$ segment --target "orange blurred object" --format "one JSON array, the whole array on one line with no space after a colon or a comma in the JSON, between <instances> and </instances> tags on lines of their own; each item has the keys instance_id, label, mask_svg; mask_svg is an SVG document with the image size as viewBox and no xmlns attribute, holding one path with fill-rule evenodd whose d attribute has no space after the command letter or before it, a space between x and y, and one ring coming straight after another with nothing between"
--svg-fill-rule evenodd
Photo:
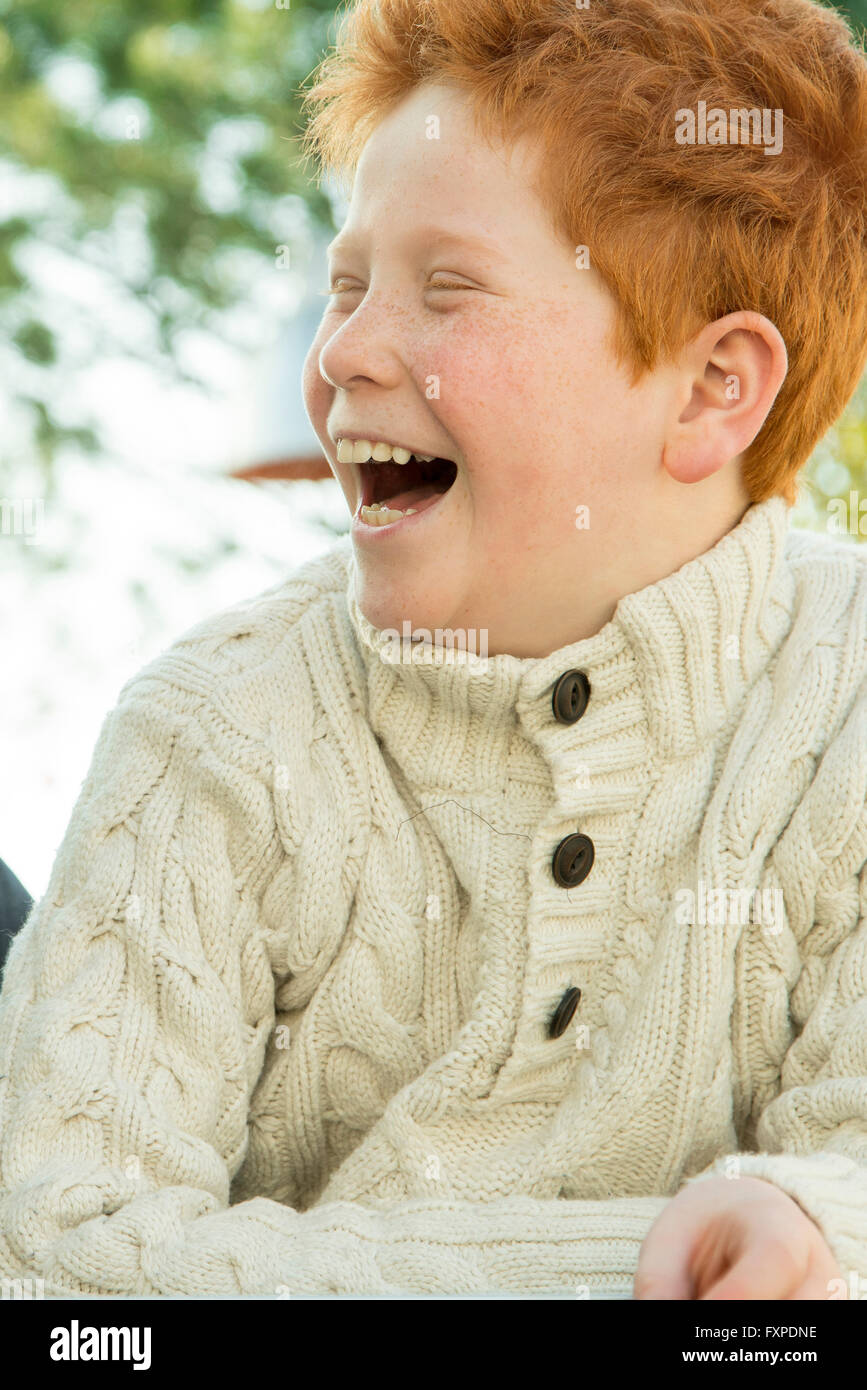
<instances>
[{"instance_id":1,"label":"orange blurred object","mask_svg":"<svg viewBox=\"0 0 867 1390\"><path fill-rule=\"evenodd\" d=\"M228 476L253 482L266 481L330 480L334 475L325 456L321 454L310 454L283 457L242 466L228 470Z\"/></svg>"}]
</instances>

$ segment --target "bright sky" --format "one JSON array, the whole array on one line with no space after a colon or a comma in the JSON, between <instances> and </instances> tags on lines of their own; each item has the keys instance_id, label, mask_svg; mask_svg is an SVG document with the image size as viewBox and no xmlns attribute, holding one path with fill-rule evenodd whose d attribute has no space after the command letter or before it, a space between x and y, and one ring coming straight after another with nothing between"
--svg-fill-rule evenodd
<instances>
[{"instance_id":1,"label":"bright sky","mask_svg":"<svg viewBox=\"0 0 867 1390\"><path fill-rule=\"evenodd\" d=\"M79 410L97 417L109 454L95 462L69 450L55 459L57 496L44 501L34 547L22 535L0 534L0 625L5 660L0 671L4 794L0 801L0 854L34 897L41 897L104 718L124 682L193 623L272 584L333 543L333 537L314 523L323 516L339 527L349 522L337 482L258 486L224 477L229 466L318 444L303 410L299 370L324 302L307 291L324 282L324 265L315 265L316 237L312 235L310 270L264 270L233 326L243 340L239 351L200 331L186 335L184 361L211 382L212 395L158 374L142 363L124 360L114 345L141 343L147 325L140 309L113 292L104 275L34 242L22 259L40 288L42 313L72 357L94 365L52 371L51 396L60 415L77 420ZM39 500L42 490L27 454L23 423L11 413L8 387L33 385L41 371L0 346L0 409L4 417L3 498ZM116 232L125 255L137 255L135 217ZM13 185L4 177L4 204Z\"/></svg>"}]
</instances>

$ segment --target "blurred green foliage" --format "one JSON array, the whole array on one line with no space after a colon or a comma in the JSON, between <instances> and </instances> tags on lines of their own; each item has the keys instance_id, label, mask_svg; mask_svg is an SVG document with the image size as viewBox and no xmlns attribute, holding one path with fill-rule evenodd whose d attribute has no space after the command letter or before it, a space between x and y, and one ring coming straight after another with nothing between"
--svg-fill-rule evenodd
<instances>
[{"instance_id":1,"label":"blurred green foliage","mask_svg":"<svg viewBox=\"0 0 867 1390\"><path fill-rule=\"evenodd\" d=\"M21 251L34 240L97 269L145 308L155 328L154 341L134 354L180 379L196 380L175 358L175 337L191 327L214 328L221 312L243 302L257 258L273 267L277 247L298 237L298 221L291 217L291 197L304 201L314 221L331 226L329 203L298 159L301 88L332 36L327 32L335 17L333 0L308 0L285 7L257 0L0 0L0 157L4 181L11 168L50 176L55 187L34 212L0 208L0 329L30 366L49 368L59 356L53 325L75 307L54 303L50 317L34 293ZM48 375L28 371L29 390L14 393L31 410L34 451L48 480L57 445L68 440L97 452L101 444L95 431L56 418ZM136 266L123 265L111 233L120 213L132 211L149 250ZM114 346L109 325L100 325L105 352Z\"/></svg>"},{"instance_id":2,"label":"blurred green foliage","mask_svg":"<svg viewBox=\"0 0 867 1390\"><path fill-rule=\"evenodd\" d=\"M24 211L0 207L0 331L26 368L27 386L12 386L13 397L27 408L32 424L31 452L50 490L52 462L59 444L70 441L95 453L102 447L93 423L58 418L52 403L51 372L60 357L54 325L75 308L54 304L50 315L34 291L23 252L35 241L99 269L146 310L154 326L153 340L133 352L177 379L198 380L183 368L176 354L177 335L193 326L215 331L222 312L244 302L255 261L273 266L276 248L299 234L287 210L294 196L316 223L332 227L329 202L299 158L301 92L319 57L334 40L335 0L92 0L0 0L0 172L5 179L10 169L51 178L51 195ZM805 474L817 501L863 487L867 445L867 401L863 390ZM149 250L130 265L117 252L112 230L122 215L133 215ZM837 6L867 28L867 0ZM100 324L104 352L113 350L112 328ZM63 367L73 373L78 365L64 350ZM0 454L0 485L8 455Z\"/></svg>"}]
</instances>

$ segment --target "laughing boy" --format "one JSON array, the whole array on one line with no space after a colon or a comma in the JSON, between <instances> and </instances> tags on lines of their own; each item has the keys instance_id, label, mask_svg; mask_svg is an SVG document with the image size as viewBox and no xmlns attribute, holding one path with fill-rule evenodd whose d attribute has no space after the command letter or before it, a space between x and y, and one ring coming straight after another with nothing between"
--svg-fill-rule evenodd
<instances>
[{"instance_id":1,"label":"laughing boy","mask_svg":"<svg viewBox=\"0 0 867 1390\"><path fill-rule=\"evenodd\" d=\"M275 587L195 626L129 682L107 716L46 893L13 943L0 1000L0 1273L43 1276L47 1292L187 1295L565 1290L598 1298L825 1299L867 1275L867 554L852 541L789 526L800 470L855 390L867 356L867 59L838 15L797 0L362 0L349 11L312 89L308 149L352 184L348 216L329 252L330 296L303 371L306 408L349 506L351 533ZM740 112L737 140L709 140L711 111ZM737 912L742 899L774 903L771 915Z\"/></svg>"}]
</instances>

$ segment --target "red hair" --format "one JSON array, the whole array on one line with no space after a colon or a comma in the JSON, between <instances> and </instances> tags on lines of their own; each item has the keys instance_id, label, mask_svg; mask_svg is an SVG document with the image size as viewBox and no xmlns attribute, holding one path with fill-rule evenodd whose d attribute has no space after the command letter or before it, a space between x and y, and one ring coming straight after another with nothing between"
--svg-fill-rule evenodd
<instances>
[{"instance_id":1,"label":"red hair","mask_svg":"<svg viewBox=\"0 0 867 1390\"><path fill-rule=\"evenodd\" d=\"M853 394L867 360L867 55L840 15L808 0L595 0L584 10L570 0L360 0L341 16L336 48L319 63L303 104L314 112L302 138L303 151L339 177L352 173L366 139L381 119L423 80L451 82L469 97L480 132L509 139L524 133L537 136L541 149L539 192L555 229L571 246L588 245L590 260L618 305L613 350L636 383L645 372L676 355L705 324L741 308L757 311L775 323L789 350L789 374L761 431L744 455L743 482L755 503L777 494L794 504L797 472ZM707 107L783 110L784 148L772 157L759 144L685 145L675 141L676 112Z\"/></svg>"}]
</instances>

